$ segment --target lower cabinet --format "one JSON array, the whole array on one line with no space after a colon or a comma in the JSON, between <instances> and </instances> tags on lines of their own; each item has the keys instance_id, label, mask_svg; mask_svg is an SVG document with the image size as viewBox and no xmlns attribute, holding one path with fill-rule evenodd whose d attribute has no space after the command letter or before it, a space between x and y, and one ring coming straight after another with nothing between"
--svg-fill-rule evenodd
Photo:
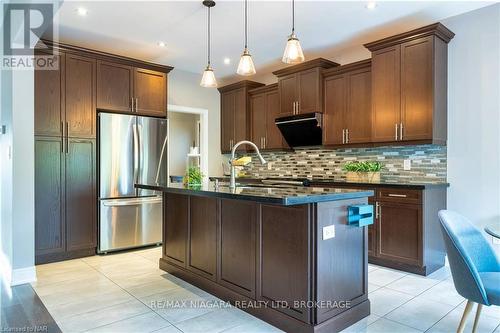
<instances>
[{"instance_id":1,"label":"lower cabinet","mask_svg":"<svg viewBox=\"0 0 500 333\"><path fill-rule=\"evenodd\" d=\"M163 247L164 257L168 261L172 262L183 267L186 267L186 253L188 236L189 206L189 197L187 196L172 194L164 194L164 218L170 222L163 227L164 238Z\"/></svg>"},{"instance_id":2,"label":"lower cabinet","mask_svg":"<svg viewBox=\"0 0 500 333\"><path fill-rule=\"evenodd\" d=\"M39 264L95 254L97 229L96 222L95 158L95 139L78 139L70 138L65 140L60 137L35 137L35 263Z\"/></svg>"}]
</instances>

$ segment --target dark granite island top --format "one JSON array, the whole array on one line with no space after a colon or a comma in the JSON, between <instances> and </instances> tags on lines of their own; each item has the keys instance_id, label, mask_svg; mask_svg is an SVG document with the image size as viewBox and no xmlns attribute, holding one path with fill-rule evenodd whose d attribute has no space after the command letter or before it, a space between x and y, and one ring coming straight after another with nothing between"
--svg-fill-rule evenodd
<instances>
[{"instance_id":1,"label":"dark granite island top","mask_svg":"<svg viewBox=\"0 0 500 333\"><path fill-rule=\"evenodd\" d=\"M352 199L368 197L374 195L374 191L354 189L293 186L270 186L242 185L233 190L226 186L210 184L195 186L186 186L182 184L158 185L136 184L137 188L147 189L165 192L166 193L172 193L219 198L243 200L253 201L261 203L275 204L287 206Z\"/></svg>"}]
</instances>

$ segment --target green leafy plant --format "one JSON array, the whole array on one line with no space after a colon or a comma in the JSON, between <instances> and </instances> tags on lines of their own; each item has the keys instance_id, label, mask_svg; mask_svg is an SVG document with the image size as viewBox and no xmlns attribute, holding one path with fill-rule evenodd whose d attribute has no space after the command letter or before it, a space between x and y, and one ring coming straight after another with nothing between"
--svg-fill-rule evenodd
<instances>
[{"instance_id":1,"label":"green leafy plant","mask_svg":"<svg viewBox=\"0 0 500 333\"><path fill-rule=\"evenodd\" d=\"M199 167L193 166L192 166L187 169L187 170L185 178L187 184L200 184L202 183L203 175Z\"/></svg>"},{"instance_id":2,"label":"green leafy plant","mask_svg":"<svg viewBox=\"0 0 500 333\"><path fill-rule=\"evenodd\" d=\"M349 172L379 172L383 167L381 163L377 162L365 161L366 162L359 161L355 161L357 162L351 162L347 163L343 166L343 170Z\"/></svg>"}]
</instances>

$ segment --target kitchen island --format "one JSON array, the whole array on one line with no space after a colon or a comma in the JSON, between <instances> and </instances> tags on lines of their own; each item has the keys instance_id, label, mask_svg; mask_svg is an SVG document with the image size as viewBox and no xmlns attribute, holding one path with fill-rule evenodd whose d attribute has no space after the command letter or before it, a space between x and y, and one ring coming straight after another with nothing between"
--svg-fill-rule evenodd
<instances>
[{"instance_id":1,"label":"kitchen island","mask_svg":"<svg viewBox=\"0 0 500 333\"><path fill-rule=\"evenodd\" d=\"M194 187L179 185L160 186L139 184L135 187L162 191L164 199L163 232L163 249L160 268L189 282L288 332L338 332L370 314L367 285L367 227L348 223L348 207L371 210L367 203L368 197L373 195L373 191L331 188L245 186L234 189L210 184Z\"/></svg>"}]
</instances>

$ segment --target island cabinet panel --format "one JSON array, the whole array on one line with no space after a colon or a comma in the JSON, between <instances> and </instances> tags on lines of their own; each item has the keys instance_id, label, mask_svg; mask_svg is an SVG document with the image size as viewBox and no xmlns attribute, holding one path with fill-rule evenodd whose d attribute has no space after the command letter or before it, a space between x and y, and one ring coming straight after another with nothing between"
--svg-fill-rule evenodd
<instances>
[{"instance_id":1,"label":"island cabinet panel","mask_svg":"<svg viewBox=\"0 0 500 333\"><path fill-rule=\"evenodd\" d=\"M97 245L96 206L95 193L96 188L95 165L96 147L94 139L78 139L70 138L68 144L65 169L66 171L66 186L65 190L66 196L66 218L67 250L72 251L93 248Z\"/></svg>"},{"instance_id":2,"label":"island cabinet panel","mask_svg":"<svg viewBox=\"0 0 500 333\"><path fill-rule=\"evenodd\" d=\"M367 250L368 243L367 234L367 228L351 226L345 224L346 213L349 205L362 205L367 203L366 197L363 199L347 200L323 203L318 203L316 238L318 243L317 248L317 302L325 304L331 301L331 305L319 306L316 313L316 321L320 323L345 311L349 308L348 302L353 307L367 300L368 291L367 266L368 259ZM335 226L335 237L328 239L323 239L323 228L331 225Z\"/></svg>"},{"instance_id":3,"label":"island cabinet panel","mask_svg":"<svg viewBox=\"0 0 500 333\"><path fill-rule=\"evenodd\" d=\"M68 54L67 53L65 61L65 90L66 136L70 137L85 138L96 138L96 60L91 58Z\"/></svg>"},{"instance_id":4,"label":"island cabinet panel","mask_svg":"<svg viewBox=\"0 0 500 333\"><path fill-rule=\"evenodd\" d=\"M216 277L216 270L217 236L218 204L216 198L196 197L191 195L189 205L189 241L188 248L189 252L187 268L214 281Z\"/></svg>"},{"instance_id":5,"label":"island cabinet panel","mask_svg":"<svg viewBox=\"0 0 500 333\"><path fill-rule=\"evenodd\" d=\"M35 71L34 80L35 86L34 90L35 96L34 129L35 135L46 136L62 136L64 124L64 58L64 53L55 55L57 63L57 70L41 70ZM42 51L36 51L36 55L46 56L50 54Z\"/></svg>"},{"instance_id":6,"label":"island cabinet panel","mask_svg":"<svg viewBox=\"0 0 500 333\"><path fill-rule=\"evenodd\" d=\"M186 268L187 247L189 215L189 197L184 195L174 194L167 193L164 197L164 218L166 222L164 225L164 253L166 260Z\"/></svg>"},{"instance_id":7,"label":"island cabinet panel","mask_svg":"<svg viewBox=\"0 0 500 333\"><path fill-rule=\"evenodd\" d=\"M259 273L258 299L275 303L276 309L302 321L310 321L310 309L305 305L310 296L309 290L311 278L310 263L310 256L311 250L309 240L311 233L311 222L309 206L287 207L266 205L262 205L259 232Z\"/></svg>"},{"instance_id":8,"label":"island cabinet panel","mask_svg":"<svg viewBox=\"0 0 500 333\"><path fill-rule=\"evenodd\" d=\"M256 281L256 232L257 206L254 202L235 200L221 200L220 205L220 218L219 267L218 282L222 285L239 293L248 297L255 299Z\"/></svg>"},{"instance_id":9,"label":"island cabinet panel","mask_svg":"<svg viewBox=\"0 0 500 333\"><path fill-rule=\"evenodd\" d=\"M134 71L134 67L107 61L98 61L97 66L97 109L128 112L132 112L133 84L133 77Z\"/></svg>"}]
</instances>

